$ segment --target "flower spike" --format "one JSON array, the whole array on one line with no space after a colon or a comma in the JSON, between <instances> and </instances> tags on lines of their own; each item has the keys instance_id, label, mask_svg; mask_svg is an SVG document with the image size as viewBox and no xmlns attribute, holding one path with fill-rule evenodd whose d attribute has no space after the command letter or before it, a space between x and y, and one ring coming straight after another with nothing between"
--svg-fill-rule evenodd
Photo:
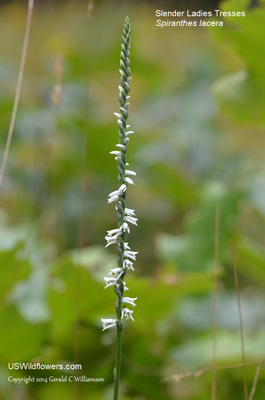
<instances>
[{"instance_id":1,"label":"flower spike","mask_svg":"<svg viewBox=\"0 0 265 400\"><path fill-rule=\"evenodd\" d=\"M137 251L132 251L127 242L125 242L126 237L130 232L129 224L137 225L137 219L135 215L135 211L126 207L127 189L128 185L135 185L131 177L137 176L135 171L127 169L128 164L127 159L127 148L129 141L128 136L134 133L132 130L129 131L130 126L127 122L128 119L130 82L131 81L130 72L130 23L127 17L125 21L122 39L120 63L119 111L113 113L117 118L119 130L119 143L115 145L118 149L110 152L118 163L118 189L110 193L108 197L108 203L116 203L115 209L116 209L118 221L118 227L114 229L107 231L105 238L107 242L106 247L115 245L118 253L117 262L118 266L112 269L105 278L105 288L113 286L115 292L118 297L116 304L116 319L102 319L103 325L103 330L116 326L118 330L122 331L122 318L134 320L132 316L133 311L124 306L124 304L130 305L134 307L136 298L124 297L124 291L129 289L125 285L124 278L129 270L134 271L133 263L136 259Z\"/></svg>"},{"instance_id":2,"label":"flower spike","mask_svg":"<svg viewBox=\"0 0 265 400\"><path fill-rule=\"evenodd\" d=\"M117 122L119 129L119 142L116 146L116 150L111 151L110 154L114 155L118 165L118 189L110 193L108 197L108 203L115 203L115 209L117 214L118 226L114 229L107 231L105 238L107 242L106 246L115 245L117 252L117 267L112 269L105 278L105 288L112 286L117 297L116 304L116 319L102 319L103 326L103 330L114 327L116 327L117 341L116 364L114 371L114 400L118 400L121 363L121 354L122 332L123 328L122 319L130 319L134 322L133 311L126 307L128 305L135 307L135 301L138 298L124 297L124 291L129 290L126 286L124 279L129 270L134 271L133 263L136 259L137 252L131 250L129 244L125 241L127 236L130 232L129 224L137 225L137 219L135 215L135 211L126 207L127 191L128 185L134 185L132 178L137 174L132 170L126 169L129 165L127 161L127 149L129 142L129 136L134 132L129 130L130 126L127 122L128 119L130 82L131 81L130 72L130 51L131 31L129 18L127 16L125 20L121 47L120 66L119 107L119 112L113 113L117 118Z\"/></svg>"}]
</instances>

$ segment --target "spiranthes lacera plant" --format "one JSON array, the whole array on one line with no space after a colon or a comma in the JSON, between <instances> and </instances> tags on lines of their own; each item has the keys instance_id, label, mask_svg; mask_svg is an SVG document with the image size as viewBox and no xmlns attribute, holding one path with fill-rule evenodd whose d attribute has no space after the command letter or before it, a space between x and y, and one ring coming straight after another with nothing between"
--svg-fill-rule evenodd
<instances>
[{"instance_id":1,"label":"spiranthes lacera plant","mask_svg":"<svg viewBox=\"0 0 265 400\"><path fill-rule=\"evenodd\" d=\"M137 219L133 210L126 207L127 186L135 184L131 177L137 174L128 168L127 157L127 148L129 141L129 136L134 132L129 130L130 126L127 123L128 118L130 82L130 49L131 31L129 18L127 16L125 20L121 46L120 75L119 97L120 113L113 113L118 117L119 135L119 143L115 146L119 149L111 152L118 164L118 189L109 194L108 203L115 203L116 207L118 223L115 229L108 231L105 238L107 242L106 246L115 245L118 253L117 260L117 267L113 269L109 272L108 276L104 278L106 284L105 288L113 286L117 296L116 305L116 319L102 319L103 326L103 330L114 327L117 329L117 342L116 365L114 369L114 400L118 400L121 362L121 344L123 327L122 322L122 318L134 320L132 315L133 311L130 306L135 307L135 300L138 299L124 296L124 292L129 289L125 285L124 279L128 270L134 270L133 263L136 259L137 252L131 250L125 238L130 232L129 224L137 225Z\"/></svg>"}]
</instances>

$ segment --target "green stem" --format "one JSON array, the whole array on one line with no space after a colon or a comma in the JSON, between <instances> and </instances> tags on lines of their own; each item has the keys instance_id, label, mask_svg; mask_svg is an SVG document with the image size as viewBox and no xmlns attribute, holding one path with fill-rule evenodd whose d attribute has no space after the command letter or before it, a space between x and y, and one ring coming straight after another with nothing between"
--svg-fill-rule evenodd
<instances>
[{"instance_id":1,"label":"green stem","mask_svg":"<svg viewBox=\"0 0 265 400\"><path fill-rule=\"evenodd\" d=\"M122 330L118 323L117 326L117 339L116 358L116 365L114 371L114 393L113 400L118 400L119 396L120 373L121 369L121 360L122 340Z\"/></svg>"}]
</instances>

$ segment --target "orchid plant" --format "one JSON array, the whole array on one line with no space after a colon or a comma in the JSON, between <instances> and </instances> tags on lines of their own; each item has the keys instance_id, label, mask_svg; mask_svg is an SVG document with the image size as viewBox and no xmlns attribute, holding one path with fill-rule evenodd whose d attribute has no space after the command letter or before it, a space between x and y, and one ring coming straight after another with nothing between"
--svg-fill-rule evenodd
<instances>
[{"instance_id":1,"label":"orchid plant","mask_svg":"<svg viewBox=\"0 0 265 400\"><path fill-rule=\"evenodd\" d=\"M127 186L135 184L131 178L137 174L128 168L127 157L127 146L129 142L129 136L135 132L129 130L130 126L127 123L128 118L130 82L131 81L130 72L130 51L131 31L129 17L125 18L121 49L120 70L119 102L120 106L120 113L114 113L118 120L119 134L119 142L116 146L118 149L109 153L115 156L118 166L118 189L109 194L108 203L116 203L118 224L117 228L108 231L105 238L107 242L106 246L115 245L118 253L117 260L117 267L113 269L109 272L108 276L104 278L106 284L105 288L113 286L115 294L117 295L116 306L116 319L101 319L103 324L103 330L114 327L117 329L117 341L116 364L114 371L114 395L113 399L117 400L119 395L119 387L121 364L121 355L122 333L123 328L122 319L130 319L134 321L132 309L128 308L130 306L135 307L135 300L138 299L124 296L124 292L128 289L124 280L128 270L134 271L133 263L136 259L137 252L131 250L125 236L130 233L130 224L137 225L137 219L135 216L135 211L126 207Z\"/></svg>"}]
</instances>

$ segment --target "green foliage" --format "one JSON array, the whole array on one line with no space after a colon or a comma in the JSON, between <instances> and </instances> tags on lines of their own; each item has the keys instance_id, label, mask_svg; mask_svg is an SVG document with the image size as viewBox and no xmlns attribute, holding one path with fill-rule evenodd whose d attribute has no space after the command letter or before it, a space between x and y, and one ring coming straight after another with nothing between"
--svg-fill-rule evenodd
<instances>
[{"instance_id":1,"label":"green foliage","mask_svg":"<svg viewBox=\"0 0 265 400\"><path fill-rule=\"evenodd\" d=\"M79 385L80 399L106 400L111 398L115 335L111 332L101 332L100 316L114 317L113 306L116 297L112 290L103 290L102 279L116 264L116 253L103 248L105 232L115 223L114 209L107 207L106 197L116 183L116 167L109 153L116 142L117 128L113 111L118 107L116 86L120 31L125 12L130 16L134 31L131 119L136 134L132 143L129 164L133 158L137 177L137 187L130 188L128 206L133 205L139 218L139 229L131 234L131 246L139 251L136 275L128 277L129 292L138 297L134 323L127 331L123 346L123 371L121 392L123 400L165 400L180 399L205 400L211 389L211 374L177 382L173 380L163 383L161 379L185 371L212 365L213 279L216 208L220 206L220 246L218 312L218 365L241 363L240 338L229 239L234 239L242 302L247 362L258 362L264 351L263 317L265 272L264 255L264 114L264 6L247 11L247 17L226 22L224 28L203 30L168 30L158 32L150 15L155 14L151 6L123 4L119 9L110 2L96 3L89 24L82 3L74 2L63 5L43 8L35 12L17 121L1 192L0 245L0 323L1 327L0 374L0 398L4 400L16 398L37 400L73 398L72 384L32 384L16 387L6 381L10 372L6 367L8 362L74 363L78 359L86 376L105 378L105 383ZM26 11L20 3L1 6L0 21L2 35L0 77L0 118L1 144L3 149L11 113ZM218 371L218 398L243 399L242 369ZM62 52L63 56L62 102L58 115L51 100L54 83L53 66L56 55ZM84 132L87 132L86 188L85 201L81 200L82 153L84 149ZM246 1L222 1L223 9L244 9ZM261 371L255 395L256 400L263 400L264 371ZM255 366L247 369L248 387L254 382ZM79 246L80 214L84 225L83 248ZM51 163L37 202L36 198L50 157ZM77 341L79 345L79 357L74 353ZM21 377L25 371L11 371Z\"/></svg>"},{"instance_id":2,"label":"green foliage","mask_svg":"<svg viewBox=\"0 0 265 400\"><path fill-rule=\"evenodd\" d=\"M223 3L223 10L246 10L246 17L242 18L235 18L222 29L212 31L213 35L219 40L223 48L223 53L230 54L237 54L240 58L240 62L238 62L238 71L231 72L225 79L221 78L218 84L215 86L216 92L226 113L237 122L244 123L261 124L265 122L263 114L265 93L264 74L264 70L263 66L265 61L264 55L265 46L263 38L265 34L265 27L264 23L265 19L264 5L251 10L247 9L248 1L236 0L232 0ZM233 96L228 97L226 93L231 93Z\"/></svg>"},{"instance_id":3,"label":"green foliage","mask_svg":"<svg viewBox=\"0 0 265 400\"><path fill-rule=\"evenodd\" d=\"M40 348L45 336L45 326L42 324L31 324L26 321L19 315L15 307L10 305L5 307L0 316L1 330L1 339L5 345L1 347L0 356L3 364L6 364L12 360L16 360L16 362L23 362L37 356L40 352Z\"/></svg>"}]
</instances>

